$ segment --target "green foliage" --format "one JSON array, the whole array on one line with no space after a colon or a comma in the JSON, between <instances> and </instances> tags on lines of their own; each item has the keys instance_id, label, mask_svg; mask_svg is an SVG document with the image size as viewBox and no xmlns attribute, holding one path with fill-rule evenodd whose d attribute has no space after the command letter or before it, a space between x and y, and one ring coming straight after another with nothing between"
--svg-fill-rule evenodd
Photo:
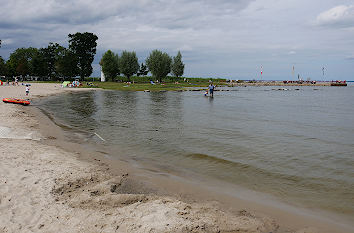
<instances>
[{"instance_id":1,"label":"green foliage","mask_svg":"<svg viewBox=\"0 0 354 233\"><path fill-rule=\"evenodd\" d=\"M65 79L69 79L76 76L79 72L77 64L78 63L78 59L76 55L71 51L68 49L64 48L60 53L60 55L57 60L55 66L56 72L58 76L61 76L65 78Z\"/></svg>"},{"instance_id":2,"label":"green foliage","mask_svg":"<svg viewBox=\"0 0 354 233\"><path fill-rule=\"evenodd\" d=\"M185 66L183 62L182 61L182 56L179 50L178 53L176 57L173 57L173 61L171 66L171 70L172 72L177 78L183 75L184 71L184 66Z\"/></svg>"},{"instance_id":3,"label":"green foliage","mask_svg":"<svg viewBox=\"0 0 354 233\"><path fill-rule=\"evenodd\" d=\"M38 52L38 49L30 47L31 48L19 48L14 51L10 56L9 60L7 61L8 73L9 76L15 76L20 75L24 76L32 74L32 66L31 62L32 60Z\"/></svg>"},{"instance_id":4,"label":"green foliage","mask_svg":"<svg viewBox=\"0 0 354 233\"><path fill-rule=\"evenodd\" d=\"M102 70L108 81L109 79L113 81L116 76L120 74L119 65L119 58L118 54L114 54L111 50L108 50L102 57L100 64L102 68Z\"/></svg>"},{"instance_id":5,"label":"green foliage","mask_svg":"<svg viewBox=\"0 0 354 233\"><path fill-rule=\"evenodd\" d=\"M4 59L0 56L0 76L5 76L7 73L7 67Z\"/></svg>"},{"instance_id":6,"label":"green foliage","mask_svg":"<svg viewBox=\"0 0 354 233\"><path fill-rule=\"evenodd\" d=\"M98 87L99 88L115 90L130 91L142 91L146 90L155 91L180 91L184 90L185 87L196 87L195 85L185 84L176 84L172 83L160 84L152 85L149 83L136 83L132 84L113 82L94 82L94 86Z\"/></svg>"},{"instance_id":7,"label":"green foliage","mask_svg":"<svg viewBox=\"0 0 354 233\"><path fill-rule=\"evenodd\" d=\"M56 67L58 60L63 56L63 52L65 48L56 43L49 43L48 47L39 49L35 52L34 56L31 61L32 72L32 76L33 75L41 77L48 77L52 80L57 80L58 76L58 71L57 73Z\"/></svg>"},{"instance_id":8,"label":"green foliage","mask_svg":"<svg viewBox=\"0 0 354 233\"><path fill-rule=\"evenodd\" d=\"M139 68L138 58L137 57L135 52L133 52L123 51L121 56L119 59L119 68L122 74L123 74L127 77L128 81L130 81L130 77L138 72Z\"/></svg>"},{"instance_id":9,"label":"green foliage","mask_svg":"<svg viewBox=\"0 0 354 233\"><path fill-rule=\"evenodd\" d=\"M146 59L146 63L153 76L159 80L161 82L163 78L164 78L170 73L172 60L170 56L166 53L164 53L158 50L153 50L150 54L148 58Z\"/></svg>"},{"instance_id":10,"label":"green foliage","mask_svg":"<svg viewBox=\"0 0 354 233\"><path fill-rule=\"evenodd\" d=\"M89 32L81 33L77 32L77 33L68 35L69 39L69 48L71 51L77 58L78 63L77 64L79 72L80 79L83 80L85 79L83 78L91 75L93 70L92 65L91 65L94 59L94 57L96 53L96 49L98 37L94 34Z\"/></svg>"},{"instance_id":11,"label":"green foliage","mask_svg":"<svg viewBox=\"0 0 354 233\"><path fill-rule=\"evenodd\" d=\"M32 75L36 76L43 77L47 74L48 74L48 68L45 62L45 60L43 55L44 54L39 51L37 51L34 55L34 56L31 61L32 71Z\"/></svg>"},{"instance_id":12,"label":"green foliage","mask_svg":"<svg viewBox=\"0 0 354 233\"><path fill-rule=\"evenodd\" d=\"M126 82L143 83L150 83L150 82L152 79L152 77L146 76L134 76L130 77L129 81L128 78L124 76L118 76L117 78L116 76L116 81L121 82Z\"/></svg>"},{"instance_id":13,"label":"green foliage","mask_svg":"<svg viewBox=\"0 0 354 233\"><path fill-rule=\"evenodd\" d=\"M142 63L138 72L137 71L137 76L145 76L147 75L149 71L147 67L144 63Z\"/></svg>"},{"instance_id":14,"label":"green foliage","mask_svg":"<svg viewBox=\"0 0 354 233\"><path fill-rule=\"evenodd\" d=\"M49 43L48 47L46 48L42 48L38 51L42 54L46 68L46 72L45 76L50 77L52 81L53 80L56 80L57 77L56 66L57 61L62 57L62 54L65 48L56 43Z\"/></svg>"}]
</instances>

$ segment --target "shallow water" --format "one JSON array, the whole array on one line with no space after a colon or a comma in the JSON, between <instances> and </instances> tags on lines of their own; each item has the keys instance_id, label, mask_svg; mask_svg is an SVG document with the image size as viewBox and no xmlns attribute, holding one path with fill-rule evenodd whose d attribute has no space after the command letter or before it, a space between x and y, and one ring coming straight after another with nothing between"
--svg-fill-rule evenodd
<instances>
[{"instance_id":1,"label":"shallow water","mask_svg":"<svg viewBox=\"0 0 354 233\"><path fill-rule=\"evenodd\" d=\"M70 127L87 131L94 143L102 143L108 148L112 157L122 153L132 159L151 163L162 169L173 170L177 172L195 174L202 177L212 177L228 183L240 185L248 189L270 194L284 201L310 208L323 209L354 217L354 108L351 102L354 98L354 86L346 87L286 87L290 90L278 90L278 87L237 87L215 93L215 98L204 97L202 93L197 91L179 92L149 92L95 91L74 93L50 97L40 102L39 106ZM94 133L98 134L106 141L102 142Z\"/></svg>"}]
</instances>

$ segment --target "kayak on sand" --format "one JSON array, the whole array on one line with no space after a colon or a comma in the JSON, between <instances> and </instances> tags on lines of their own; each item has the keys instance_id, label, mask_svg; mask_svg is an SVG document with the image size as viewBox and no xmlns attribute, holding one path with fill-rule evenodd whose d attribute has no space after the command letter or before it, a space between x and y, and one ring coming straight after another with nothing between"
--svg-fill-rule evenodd
<instances>
[{"instance_id":1,"label":"kayak on sand","mask_svg":"<svg viewBox=\"0 0 354 233\"><path fill-rule=\"evenodd\" d=\"M19 104L26 105L30 105L30 102L26 100L21 99L9 98L5 98L4 97L3 102L8 103Z\"/></svg>"}]
</instances>

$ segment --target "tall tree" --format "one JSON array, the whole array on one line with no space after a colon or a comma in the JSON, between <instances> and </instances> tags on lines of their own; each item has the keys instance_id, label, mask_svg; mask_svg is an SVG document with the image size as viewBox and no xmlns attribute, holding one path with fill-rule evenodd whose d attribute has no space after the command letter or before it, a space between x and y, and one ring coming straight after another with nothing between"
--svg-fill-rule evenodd
<instances>
[{"instance_id":1,"label":"tall tree","mask_svg":"<svg viewBox=\"0 0 354 233\"><path fill-rule=\"evenodd\" d=\"M0 76L3 76L7 74L7 67L4 59L0 56Z\"/></svg>"},{"instance_id":2,"label":"tall tree","mask_svg":"<svg viewBox=\"0 0 354 233\"><path fill-rule=\"evenodd\" d=\"M0 76L3 75L5 75L7 73L7 69L6 64L4 59L0 56ZM1 47L1 42L2 42L0 39L0 49Z\"/></svg>"},{"instance_id":3,"label":"tall tree","mask_svg":"<svg viewBox=\"0 0 354 233\"><path fill-rule=\"evenodd\" d=\"M55 67L57 75L66 78L71 78L77 76L78 72L78 65L77 67L78 60L76 56L73 52L68 49L64 48L61 52L55 64Z\"/></svg>"},{"instance_id":4,"label":"tall tree","mask_svg":"<svg viewBox=\"0 0 354 233\"><path fill-rule=\"evenodd\" d=\"M96 51L98 37L94 34L89 32L81 33L77 32L77 33L68 35L69 39L69 49L74 53L78 60L77 67L78 65L79 75L81 80L91 75L93 70L92 65Z\"/></svg>"},{"instance_id":5,"label":"tall tree","mask_svg":"<svg viewBox=\"0 0 354 233\"><path fill-rule=\"evenodd\" d=\"M171 70L171 64L172 60L170 56L166 53L164 53L158 50L153 50L150 54L148 58L146 59L146 63L153 76L159 79L160 83L161 82L163 77L164 79Z\"/></svg>"},{"instance_id":6,"label":"tall tree","mask_svg":"<svg viewBox=\"0 0 354 233\"><path fill-rule=\"evenodd\" d=\"M171 66L171 70L172 72L177 78L182 76L184 72L184 68L185 66L183 62L182 61L182 56L179 50L177 56L173 57L173 61Z\"/></svg>"},{"instance_id":7,"label":"tall tree","mask_svg":"<svg viewBox=\"0 0 354 233\"><path fill-rule=\"evenodd\" d=\"M24 76L32 74L32 66L31 62L32 60L35 56L38 51L38 49L30 47L28 48L19 48L14 51L10 56L9 61L8 59L7 64L9 71L9 75L13 76L16 75L20 75Z\"/></svg>"},{"instance_id":8,"label":"tall tree","mask_svg":"<svg viewBox=\"0 0 354 233\"><path fill-rule=\"evenodd\" d=\"M108 50L102 57L100 61L100 64L102 68L102 71L107 79L107 80L111 79L113 81L116 76L120 74L119 65L119 58L118 54L113 53L111 50Z\"/></svg>"},{"instance_id":9,"label":"tall tree","mask_svg":"<svg viewBox=\"0 0 354 233\"><path fill-rule=\"evenodd\" d=\"M64 49L65 48L56 43L49 43L49 44L46 48L42 48L38 51L40 52L46 67L46 76L53 80L54 80L57 78L56 69L56 64L58 60L62 55L62 53Z\"/></svg>"},{"instance_id":10,"label":"tall tree","mask_svg":"<svg viewBox=\"0 0 354 233\"><path fill-rule=\"evenodd\" d=\"M121 56L119 59L119 68L122 74L124 74L128 79L128 81L130 81L130 77L138 72L139 68L139 66L138 59L135 52L133 52L123 51Z\"/></svg>"},{"instance_id":11,"label":"tall tree","mask_svg":"<svg viewBox=\"0 0 354 233\"><path fill-rule=\"evenodd\" d=\"M40 51L36 51L36 54L35 52L34 56L31 61L31 68L32 66L31 73L35 76L43 77L46 76L48 73L48 68L47 66L42 52L39 50Z\"/></svg>"},{"instance_id":12,"label":"tall tree","mask_svg":"<svg viewBox=\"0 0 354 233\"><path fill-rule=\"evenodd\" d=\"M148 70L146 65L143 63L142 62L139 70L137 73L137 76L146 76L148 74L149 70Z\"/></svg>"}]
</instances>

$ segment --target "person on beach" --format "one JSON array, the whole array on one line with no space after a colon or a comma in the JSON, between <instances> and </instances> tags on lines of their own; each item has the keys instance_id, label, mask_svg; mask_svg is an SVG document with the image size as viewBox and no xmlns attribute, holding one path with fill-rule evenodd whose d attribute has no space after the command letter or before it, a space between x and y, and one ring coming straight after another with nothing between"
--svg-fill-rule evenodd
<instances>
[{"instance_id":1,"label":"person on beach","mask_svg":"<svg viewBox=\"0 0 354 233\"><path fill-rule=\"evenodd\" d=\"M28 85L26 85L26 96L28 96L29 92L30 89Z\"/></svg>"},{"instance_id":2,"label":"person on beach","mask_svg":"<svg viewBox=\"0 0 354 233\"><path fill-rule=\"evenodd\" d=\"M211 82L208 88L209 89L210 97L213 97L213 92L215 87L212 82Z\"/></svg>"},{"instance_id":3,"label":"person on beach","mask_svg":"<svg viewBox=\"0 0 354 233\"><path fill-rule=\"evenodd\" d=\"M18 82L18 78L16 76L15 81L15 85L19 86Z\"/></svg>"}]
</instances>

